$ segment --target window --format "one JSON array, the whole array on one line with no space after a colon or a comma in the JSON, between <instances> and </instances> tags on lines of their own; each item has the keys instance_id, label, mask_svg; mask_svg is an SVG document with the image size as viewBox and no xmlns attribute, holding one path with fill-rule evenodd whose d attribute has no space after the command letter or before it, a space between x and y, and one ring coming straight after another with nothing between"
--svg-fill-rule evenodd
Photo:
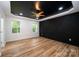
<instances>
[{"instance_id":1,"label":"window","mask_svg":"<svg viewBox=\"0 0 79 59\"><path fill-rule=\"evenodd\" d=\"M12 33L20 33L20 22L15 20L13 21L12 22Z\"/></svg>"},{"instance_id":2,"label":"window","mask_svg":"<svg viewBox=\"0 0 79 59\"><path fill-rule=\"evenodd\" d=\"M33 23L32 30L33 32L37 32L37 29L38 27L36 23Z\"/></svg>"}]
</instances>

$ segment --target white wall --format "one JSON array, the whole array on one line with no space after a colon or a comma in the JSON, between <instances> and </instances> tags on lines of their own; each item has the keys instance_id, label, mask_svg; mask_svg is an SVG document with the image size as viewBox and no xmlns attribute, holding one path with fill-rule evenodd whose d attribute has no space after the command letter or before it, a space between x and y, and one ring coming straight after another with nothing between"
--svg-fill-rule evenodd
<instances>
[{"instance_id":1,"label":"white wall","mask_svg":"<svg viewBox=\"0 0 79 59\"><path fill-rule=\"evenodd\" d=\"M38 37L39 35L39 23L34 21L30 21L30 19L26 18L27 19L22 18L14 17L9 16L11 17L7 17L6 22L6 26L5 24L6 28L6 38L7 42L10 41L12 41L24 39L35 37ZM11 23L13 20L17 20L20 21L20 33L12 33L12 30ZM34 33L32 30L32 24L35 23L38 25L38 29L37 32Z\"/></svg>"},{"instance_id":2,"label":"white wall","mask_svg":"<svg viewBox=\"0 0 79 59\"><path fill-rule=\"evenodd\" d=\"M1 45L0 43L1 47L4 47L5 45L5 40L6 42L5 37L5 25L4 27L5 23L4 20L5 22L5 15L3 10L0 5L0 22L1 20L0 26L1 24L0 29L1 33L0 34L0 41Z\"/></svg>"},{"instance_id":3,"label":"white wall","mask_svg":"<svg viewBox=\"0 0 79 59\"><path fill-rule=\"evenodd\" d=\"M5 36L5 40L3 41L7 40L5 41L13 41L17 40L30 38L34 37L38 37L39 35L39 28L38 26L38 31L36 33L32 32L32 25L33 23L37 23L39 27L39 22L31 21L33 19L25 18L15 17L11 16L10 9L11 9L10 6L10 2L9 1L5 1L4 3L4 1L0 1L0 5L1 11L0 9L1 18L5 19L4 20L4 31L5 35L3 36ZM17 20L21 22L21 32L16 34L12 33L11 28L11 24L12 20ZM2 13L2 11L3 11L3 12Z\"/></svg>"},{"instance_id":4,"label":"white wall","mask_svg":"<svg viewBox=\"0 0 79 59\"><path fill-rule=\"evenodd\" d=\"M6 2L2 1L1 0L0 5L1 11L0 9L1 18L5 19L4 20L4 30L3 28L5 35L4 34L5 40L3 40L3 41L7 40L5 41L13 41L17 40L30 38L34 37L38 37L39 35L39 28L38 31L35 33L33 33L32 30L32 25L33 23L37 23L39 27L39 23L34 21L30 21L32 20L28 18L24 18L9 16L11 15L10 10L11 9L10 6L10 2L8 1L4 1ZM11 28L11 24L12 20L16 20L15 19L21 22L21 32L17 34L12 33ZM2 11L3 11L3 12L2 13ZM4 15L4 13L5 13L5 14Z\"/></svg>"},{"instance_id":5,"label":"white wall","mask_svg":"<svg viewBox=\"0 0 79 59\"><path fill-rule=\"evenodd\" d=\"M0 57L2 53L2 52L1 48L5 46L5 40L4 35L5 37L4 32L4 22L5 16L1 7L1 4L0 6Z\"/></svg>"}]
</instances>

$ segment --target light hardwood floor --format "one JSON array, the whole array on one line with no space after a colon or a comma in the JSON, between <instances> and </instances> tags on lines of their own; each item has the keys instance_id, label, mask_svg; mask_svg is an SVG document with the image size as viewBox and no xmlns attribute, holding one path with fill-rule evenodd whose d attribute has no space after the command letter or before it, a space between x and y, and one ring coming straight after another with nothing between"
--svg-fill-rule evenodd
<instances>
[{"instance_id":1,"label":"light hardwood floor","mask_svg":"<svg viewBox=\"0 0 79 59\"><path fill-rule=\"evenodd\" d=\"M34 56L39 57L53 57L51 56L56 57L62 57L66 56L64 57L70 56L74 57L79 56L79 47L78 47L64 43L53 40L46 38L42 37L38 37L38 38L27 39L18 41L10 42L7 43L5 48L3 48L3 52L2 56L7 57L7 56L11 57L15 56L16 57L36 57Z\"/></svg>"}]
</instances>

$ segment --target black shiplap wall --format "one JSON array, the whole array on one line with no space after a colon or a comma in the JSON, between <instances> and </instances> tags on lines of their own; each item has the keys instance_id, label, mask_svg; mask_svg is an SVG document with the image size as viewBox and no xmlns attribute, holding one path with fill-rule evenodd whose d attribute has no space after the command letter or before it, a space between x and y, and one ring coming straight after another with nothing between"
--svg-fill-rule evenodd
<instances>
[{"instance_id":1,"label":"black shiplap wall","mask_svg":"<svg viewBox=\"0 0 79 59\"><path fill-rule=\"evenodd\" d=\"M40 28L40 36L42 36L53 39L54 38L56 40L61 41L66 43L73 44L79 46L79 13L74 13L76 14L72 14L60 17L54 19L50 19L45 21L40 22L40 26L39 24ZM69 41L69 39L70 38L73 40Z\"/></svg>"}]
</instances>

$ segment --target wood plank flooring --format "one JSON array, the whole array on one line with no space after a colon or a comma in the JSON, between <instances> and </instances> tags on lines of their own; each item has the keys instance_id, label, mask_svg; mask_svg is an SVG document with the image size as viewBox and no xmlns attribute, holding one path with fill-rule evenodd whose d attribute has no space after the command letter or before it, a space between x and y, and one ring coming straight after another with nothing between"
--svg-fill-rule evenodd
<instances>
[{"instance_id":1,"label":"wood plank flooring","mask_svg":"<svg viewBox=\"0 0 79 59\"><path fill-rule=\"evenodd\" d=\"M42 37L38 37L38 38L27 39L18 41L10 42L7 43L5 48L3 48L2 53L3 51L2 57L72 57L70 56L75 57L79 57L79 47L78 47L64 43L53 40L46 38Z\"/></svg>"}]
</instances>

